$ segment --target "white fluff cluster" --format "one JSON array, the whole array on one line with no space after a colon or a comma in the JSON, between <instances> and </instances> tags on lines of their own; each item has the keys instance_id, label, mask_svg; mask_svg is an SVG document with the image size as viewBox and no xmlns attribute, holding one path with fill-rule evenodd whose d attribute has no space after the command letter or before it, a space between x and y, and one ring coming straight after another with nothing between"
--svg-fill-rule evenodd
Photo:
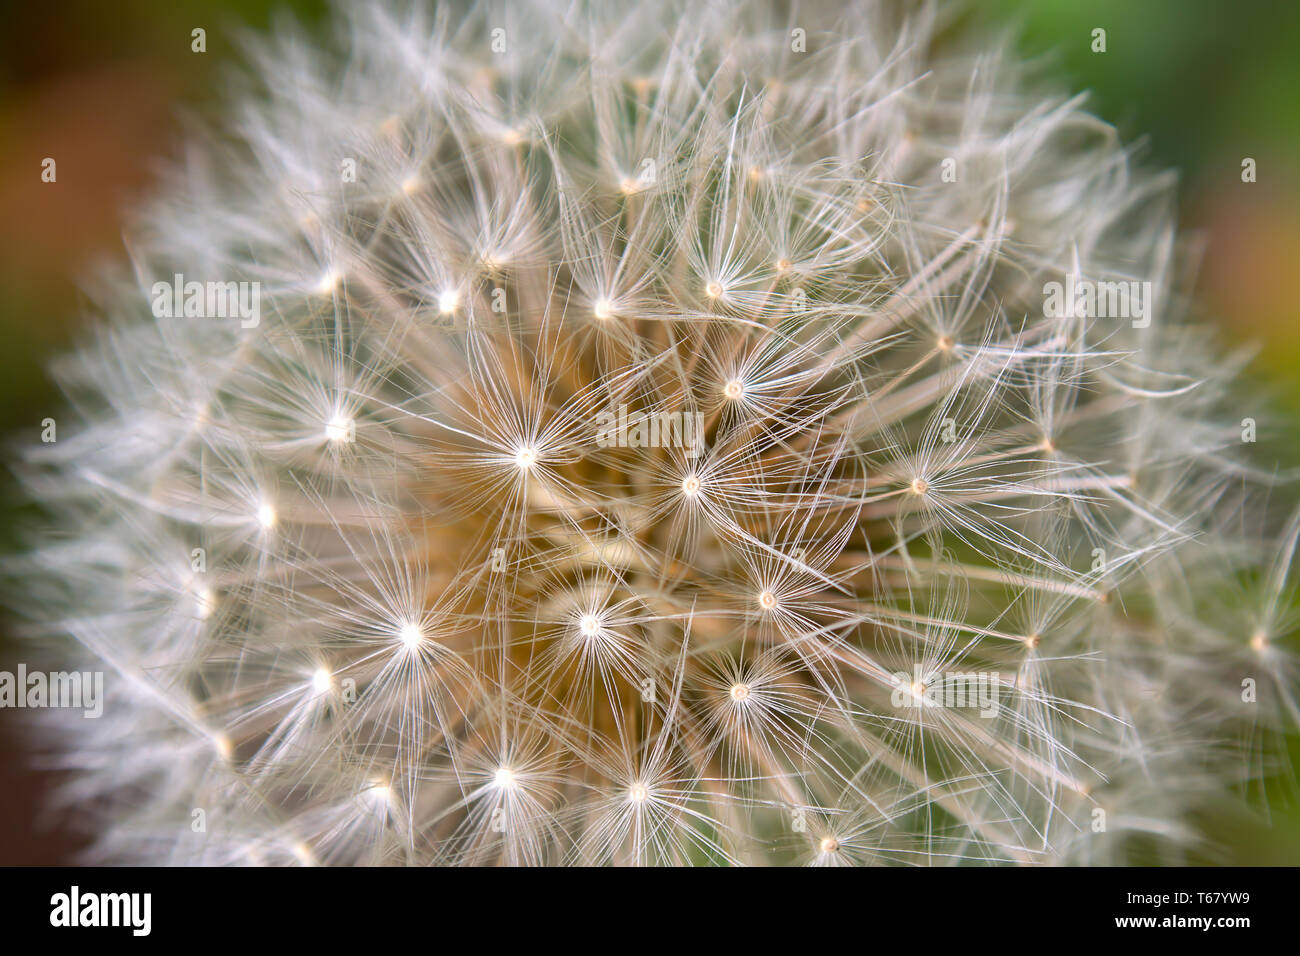
<instances>
[{"instance_id":1,"label":"white fluff cluster","mask_svg":"<svg viewBox=\"0 0 1300 956\"><path fill-rule=\"evenodd\" d=\"M1294 716L1294 665L1285 652L1294 525L1278 534L1271 566L1248 528L1256 485L1223 384L1237 364L1184 317L1186 287L1167 176L1147 175L1079 99L1048 95L999 44L962 40L940 8L859 0L831 6L720 2L520 3L495 6L368 4L340 15L339 42L324 50L287 27L255 55L258 76L229 131L202 136L128 234L132 266L107 283L100 332L59 370L78 416L31 460L29 480L64 528L25 558L30 608L81 649L64 660L108 672L102 720L71 718L63 746L75 798L100 807L98 851L104 859L207 864L545 864L1119 862L1143 852L1175 860L1199 841L1190 813L1261 765L1260 733ZM257 321L159 310L154 289L181 274L186 282L259 284ZM1103 299L1053 312L1048 288L1066 280L1146 289L1146 316L1104 314Z\"/></svg>"}]
</instances>

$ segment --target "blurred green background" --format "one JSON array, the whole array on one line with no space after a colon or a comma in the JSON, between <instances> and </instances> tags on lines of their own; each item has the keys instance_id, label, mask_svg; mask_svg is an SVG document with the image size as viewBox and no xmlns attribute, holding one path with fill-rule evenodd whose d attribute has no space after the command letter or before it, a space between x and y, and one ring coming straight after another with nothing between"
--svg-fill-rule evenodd
<instances>
[{"instance_id":1,"label":"blurred green background","mask_svg":"<svg viewBox=\"0 0 1300 956\"><path fill-rule=\"evenodd\" d=\"M1024 54L1054 60L1069 88L1093 91L1092 110L1117 125L1127 141L1143 140L1151 164L1181 170L1183 223L1205 242L1200 299L1230 343L1258 342L1261 348L1250 374L1279 398L1273 416L1260 414L1260 457L1287 466L1300 465L1300 426L1300 386L1300 299L1289 284L1300 271L1300 4L1292 0L984 0L973 5L978 20L1019 22ZM290 10L309 22L323 21L327 6L318 0L287 0L272 7L252 0L64 0L52 6L7 4L0 14L0 210L5 224L0 274L0 434L36 433L41 418L57 412L60 400L43 371L49 359L71 343L85 319L77 280L98 257L122 255L119 212L148 188L157 157L176 154L182 138L182 109L204 114L220 105L223 76L239 59L238 34L243 27L265 28L273 22L272 10ZM41 830L34 825L54 775L32 771L12 711L0 711L0 864L66 862L78 841L63 829ZM1208 823L1224 848L1221 863L1300 864L1300 819L1293 787L1272 787L1271 825L1226 815ZM0 471L0 552L11 549L22 513L7 472ZM58 159L58 185L40 183L40 161L48 156ZM10 667L15 649L0 620L0 667ZM1241 160L1249 155L1258 162L1258 182L1241 183ZM207 30L207 53L192 53L190 30ZM1092 29L1107 30L1107 52L1091 52Z\"/></svg>"}]
</instances>

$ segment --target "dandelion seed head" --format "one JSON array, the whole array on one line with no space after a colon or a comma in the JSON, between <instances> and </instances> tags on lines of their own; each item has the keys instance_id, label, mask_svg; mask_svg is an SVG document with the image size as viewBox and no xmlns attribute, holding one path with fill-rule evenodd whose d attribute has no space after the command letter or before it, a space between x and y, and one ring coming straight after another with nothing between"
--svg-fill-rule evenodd
<instances>
[{"instance_id":1,"label":"dandelion seed head","mask_svg":"<svg viewBox=\"0 0 1300 956\"><path fill-rule=\"evenodd\" d=\"M514 461L517 467L522 471L528 471L537 463L537 453L534 447L528 446L522 446L515 451Z\"/></svg>"},{"instance_id":2,"label":"dandelion seed head","mask_svg":"<svg viewBox=\"0 0 1300 956\"><path fill-rule=\"evenodd\" d=\"M316 858L310 846L306 842L299 841L291 845L291 852L294 858L303 866L312 866L316 865Z\"/></svg>"},{"instance_id":3,"label":"dandelion seed head","mask_svg":"<svg viewBox=\"0 0 1300 956\"><path fill-rule=\"evenodd\" d=\"M224 733L219 732L212 735L212 744L214 749L223 760L229 760L233 756L234 748L229 736Z\"/></svg>"},{"instance_id":4,"label":"dandelion seed head","mask_svg":"<svg viewBox=\"0 0 1300 956\"><path fill-rule=\"evenodd\" d=\"M332 443L343 443L351 440L353 425L353 420L339 412L326 423L324 432L326 440Z\"/></svg>"},{"instance_id":5,"label":"dandelion seed head","mask_svg":"<svg viewBox=\"0 0 1300 956\"><path fill-rule=\"evenodd\" d=\"M497 768L494 774L493 780L494 786L501 790L513 790L517 785L517 777L513 770L505 766Z\"/></svg>"},{"instance_id":6,"label":"dandelion seed head","mask_svg":"<svg viewBox=\"0 0 1300 956\"><path fill-rule=\"evenodd\" d=\"M415 650L425 641L425 635L423 629L418 623L409 622L402 625L398 632L399 641L408 650Z\"/></svg>"},{"instance_id":7,"label":"dandelion seed head","mask_svg":"<svg viewBox=\"0 0 1300 956\"><path fill-rule=\"evenodd\" d=\"M216 598L212 589L206 586L201 586L196 589L194 596L195 606L195 613L200 620L206 620L212 615L216 608Z\"/></svg>"},{"instance_id":8,"label":"dandelion seed head","mask_svg":"<svg viewBox=\"0 0 1300 956\"><path fill-rule=\"evenodd\" d=\"M775 2L635 0L612 17L596 3L511 5L507 56L480 42L499 24L487 4L376 1L337 13L342 43L301 27L270 39L220 136L200 134L131 226L130 257L97 292L98 332L57 369L76 421L22 457L22 478L51 519L21 558L14 603L71 670L106 672L104 716L54 736L76 796L106 809L95 852L111 862L481 865L900 862L1116 864L1153 851L1174 862L1203 840L1197 822L1261 760L1257 745L1294 730L1300 691L1291 641L1299 519L1278 520L1282 483L1224 423L1242 420L1232 361L1184 301L1196 286L1180 247L1169 183L998 37L914 5L862 0L798 13L815 44L791 57L789 11ZM260 318L168 316L153 286L181 275L219 287L259 284ZM1068 277L1151 287L1144 316L1055 315L1050 290ZM1243 660L1269 684L1256 707L1237 706ZM196 842L175 825L197 805L223 824ZM988 676L984 708L951 697L962 675ZM786 841L793 807L819 822ZM939 158L960 151L958 181L938 176ZM1104 836L1090 826L1101 795L1113 826Z\"/></svg>"}]
</instances>

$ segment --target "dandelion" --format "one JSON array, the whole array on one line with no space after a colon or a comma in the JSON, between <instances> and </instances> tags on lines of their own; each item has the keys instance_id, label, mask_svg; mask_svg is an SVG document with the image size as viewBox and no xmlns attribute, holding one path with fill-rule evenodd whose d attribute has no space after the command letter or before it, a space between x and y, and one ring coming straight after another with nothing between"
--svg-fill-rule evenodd
<instances>
[{"instance_id":1,"label":"dandelion","mask_svg":"<svg viewBox=\"0 0 1300 956\"><path fill-rule=\"evenodd\" d=\"M340 12L350 38L342 62L300 35L268 42L235 127L199 142L131 227L133 262L102 287L99 331L58 369L80 415L25 460L23 477L60 526L15 562L34 630L79 670L107 670L104 716L60 737L77 798L112 808L98 823L97 857L114 862L325 864L902 864L1125 862L1140 848L1179 862L1198 844L1197 811L1266 767L1270 740L1298 719L1292 569L1299 530L1268 510L1269 480L1232 438L1234 368L1188 314L1166 179L1144 169L1077 100L1030 84L1000 43L941 30L934 8L851 0L839 11L740 1L564 5L515 3L508 53L489 53L490 7L370 4ZM261 323L149 315L150 283L179 274L261 285ZM1069 276L1151 284L1149 322L1046 309L1045 286ZM699 441L598 441L600 414L625 407L630 428L662 415L699 416ZM980 676L985 707L948 703L964 675ZM205 839L186 838L191 807L208 808ZM807 35L806 52L789 51L790 16ZM339 157L355 160L356 180L339 181Z\"/></svg>"}]
</instances>

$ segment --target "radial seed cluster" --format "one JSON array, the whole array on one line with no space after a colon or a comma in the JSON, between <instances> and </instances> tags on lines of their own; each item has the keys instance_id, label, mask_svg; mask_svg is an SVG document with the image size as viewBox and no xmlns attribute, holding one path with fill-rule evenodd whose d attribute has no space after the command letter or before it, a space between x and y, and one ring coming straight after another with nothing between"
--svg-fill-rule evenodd
<instances>
[{"instance_id":1,"label":"radial seed cluster","mask_svg":"<svg viewBox=\"0 0 1300 956\"><path fill-rule=\"evenodd\" d=\"M26 467L33 491L60 523L25 560L27 599L44 635L76 638L61 661L107 672L104 717L68 716L60 746L75 799L98 808L96 853L106 860L217 864L900 864L1122 862L1151 849L1172 860L1200 846L1193 813L1232 784L1265 771L1261 733L1294 718L1294 666L1288 654L1291 526L1265 552L1253 529L1256 479L1224 384L1237 367L1186 314L1187 281L1168 177L1143 172L1109 127L1045 84L984 33L965 35L946 7L887 3L537 3L489 6L371 4L338 14L338 39L323 43L287 26L254 52L255 73L228 128L199 136L128 230L129 265L101 283L97 334L58 369L75 411ZM256 283L261 312L250 320L159 308L157 285ZM1145 315L1051 308L1048 287L1068 280L1145 288Z\"/></svg>"}]
</instances>

